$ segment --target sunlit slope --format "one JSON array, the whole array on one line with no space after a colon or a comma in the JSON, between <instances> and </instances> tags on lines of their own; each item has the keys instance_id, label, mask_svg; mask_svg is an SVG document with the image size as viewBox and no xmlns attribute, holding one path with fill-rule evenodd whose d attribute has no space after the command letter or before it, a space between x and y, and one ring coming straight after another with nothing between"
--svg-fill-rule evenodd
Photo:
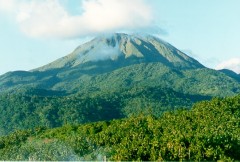
<instances>
[{"instance_id":1,"label":"sunlit slope","mask_svg":"<svg viewBox=\"0 0 240 162\"><path fill-rule=\"evenodd\" d=\"M22 88L34 88L61 91L65 93L74 93L84 91L97 91L112 88L110 89L127 88L133 86L157 86L165 88L170 88L181 93L206 95L213 96L225 96L237 94L240 90L239 80L235 76L225 73L206 68L194 59L188 56L169 44L155 37L147 35L112 34L110 35L104 35L96 38L91 41L79 46L70 54L44 66L30 71L22 71L10 72L0 76L0 88L1 92L9 91L13 92L17 89Z\"/></svg>"},{"instance_id":2,"label":"sunlit slope","mask_svg":"<svg viewBox=\"0 0 240 162\"><path fill-rule=\"evenodd\" d=\"M160 62L168 66L173 67L178 67L183 69L192 68L196 68L203 67L202 65L192 58L186 55L174 47L167 43L155 37L148 35L138 35L115 34L101 36L96 38L91 41L81 45L77 48L70 54L53 62L35 70L43 71L51 69L61 68L65 68L81 66L86 66L89 64L96 64L99 62L109 61L113 63L110 65L114 68L121 66L132 65L130 64L145 62L145 63L152 62Z\"/></svg>"}]
</instances>

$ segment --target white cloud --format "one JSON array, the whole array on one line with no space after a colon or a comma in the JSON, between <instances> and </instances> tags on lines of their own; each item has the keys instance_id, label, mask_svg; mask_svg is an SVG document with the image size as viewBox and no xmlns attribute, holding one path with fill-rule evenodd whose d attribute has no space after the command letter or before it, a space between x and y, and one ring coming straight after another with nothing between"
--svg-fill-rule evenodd
<instances>
[{"instance_id":1,"label":"white cloud","mask_svg":"<svg viewBox=\"0 0 240 162\"><path fill-rule=\"evenodd\" d=\"M17 1L13 0L0 0L0 11L5 12L10 12L14 11Z\"/></svg>"},{"instance_id":2,"label":"white cloud","mask_svg":"<svg viewBox=\"0 0 240 162\"><path fill-rule=\"evenodd\" d=\"M9 6L9 10L13 8L13 2L15 2L15 6L17 10L15 8L16 19L19 25L21 30L28 35L33 37L54 38L72 38L82 36L97 34L105 32L115 32L121 30L135 30L139 29L146 28L152 25L153 21L153 16L151 6L147 4L144 0L84 0L81 7L83 12L79 15L73 15L69 14L65 8L60 4L58 0L43 0L39 1L15 0L0 0L0 6L3 2L4 4ZM6 2L11 1L11 4L4 3Z\"/></svg>"},{"instance_id":3,"label":"white cloud","mask_svg":"<svg viewBox=\"0 0 240 162\"><path fill-rule=\"evenodd\" d=\"M231 58L231 59L221 62L220 64L216 66L216 69L229 69L237 73L240 73L240 58Z\"/></svg>"}]
</instances>

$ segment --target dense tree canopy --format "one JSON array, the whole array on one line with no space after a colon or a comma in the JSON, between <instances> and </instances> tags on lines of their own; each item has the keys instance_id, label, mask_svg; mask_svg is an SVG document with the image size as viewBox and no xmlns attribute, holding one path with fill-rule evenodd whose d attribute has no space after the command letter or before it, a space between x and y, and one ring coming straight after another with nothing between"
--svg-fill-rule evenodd
<instances>
[{"instance_id":1,"label":"dense tree canopy","mask_svg":"<svg viewBox=\"0 0 240 162\"><path fill-rule=\"evenodd\" d=\"M190 108L193 103L200 100L207 99L208 97L193 95L185 95L166 88L165 89L158 87L142 87L140 88L134 87L132 88L119 89L118 91L113 90L103 91L98 91L91 93L85 92L69 95L64 95L59 92L55 92L38 89L32 89L21 91L11 94L0 95L0 135L3 135L12 131L20 129L26 129L39 126L54 127L62 126L64 124L76 124L108 120L121 118L142 113L153 113L159 117L163 112L176 109L178 107L185 107Z\"/></svg>"},{"instance_id":2,"label":"dense tree canopy","mask_svg":"<svg viewBox=\"0 0 240 162\"><path fill-rule=\"evenodd\" d=\"M215 98L210 101L203 101L195 104L191 110L178 110L164 113L160 118L153 115L140 114L132 116L128 118L109 121L105 121L79 125L66 125L62 127L51 129L41 127L23 131L18 131L9 135L0 138L0 154L1 160L95 160L101 160L105 157L109 160L164 160L168 161L179 160L206 160L210 161L215 160L240 160L240 95L232 98L227 98L221 99Z\"/></svg>"}]
</instances>

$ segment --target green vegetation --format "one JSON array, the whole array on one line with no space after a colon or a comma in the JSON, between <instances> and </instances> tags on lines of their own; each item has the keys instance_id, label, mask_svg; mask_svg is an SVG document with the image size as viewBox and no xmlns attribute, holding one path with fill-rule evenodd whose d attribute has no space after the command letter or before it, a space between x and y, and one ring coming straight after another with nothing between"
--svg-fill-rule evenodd
<instances>
[{"instance_id":1,"label":"green vegetation","mask_svg":"<svg viewBox=\"0 0 240 162\"><path fill-rule=\"evenodd\" d=\"M240 93L239 76L233 72L222 71L218 71L206 68L194 59L186 55L168 43L152 36L148 36L120 34L111 34L113 35L98 37L78 47L70 54L44 66L31 71L20 71L10 72L0 76L0 93L7 92L14 92L20 88L34 88L55 91L60 91L64 93L70 94L86 92L90 92L94 90L103 91L107 91L111 88L116 90L121 89L146 86L153 87L169 88L177 92L185 94L211 96L218 96L223 97L236 95ZM109 58L105 58L104 53L108 53Z\"/></svg>"},{"instance_id":2,"label":"green vegetation","mask_svg":"<svg viewBox=\"0 0 240 162\"><path fill-rule=\"evenodd\" d=\"M66 125L62 127L51 129L47 129L43 127L22 131L17 131L7 136L0 137L0 160L95 160L102 160L105 155L108 160L164 160L168 161L179 160L199 161L206 160L210 161L221 160L227 161L234 160L240 160L240 96L221 99L215 98L210 101L203 101L194 105L191 110L178 110L170 112L165 112L160 118L153 115L143 115L145 114L134 115L129 118L78 125Z\"/></svg>"},{"instance_id":3,"label":"green vegetation","mask_svg":"<svg viewBox=\"0 0 240 162\"><path fill-rule=\"evenodd\" d=\"M116 91L100 91L89 93L85 92L72 95L62 96L61 92L55 92L38 89L30 89L16 92L15 94L10 94L0 95L0 134L3 135L15 130L33 128L38 126L55 127L61 126L64 124L77 124L122 118L142 113L148 114L153 113L159 117L163 112L176 109L178 107L190 108L194 102L210 98L208 97L193 95L185 95L174 91L170 89L164 89L157 87L143 87L141 88L135 87L130 89L123 89Z\"/></svg>"},{"instance_id":4,"label":"green vegetation","mask_svg":"<svg viewBox=\"0 0 240 162\"><path fill-rule=\"evenodd\" d=\"M167 43L151 36L131 36L124 34L114 34L109 37L104 36L95 39L79 47L72 53L49 64L31 71L20 71L10 72L0 76L0 160L101 160L105 156L110 160L233 160L240 160L240 139L239 120L240 96L209 101L202 101L217 97L235 96L240 93L239 74L226 70L218 71L206 68L197 61L189 57L174 47ZM100 57L108 52L107 58Z\"/></svg>"},{"instance_id":5,"label":"green vegetation","mask_svg":"<svg viewBox=\"0 0 240 162\"><path fill-rule=\"evenodd\" d=\"M186 94L210 96L219 96L224 97L237 95L240 91L240 86L239 81L221 72L220 72L206 68L192 69L185 70L172 68L166 66L159 62L145 63L140 63L118 68L113 70L107 71L102 67L102 64L112 64L108 62L98 62L93 64L96 68L88 70L84 70L83 67L76 67L68 69L56 69L51 71L41 72L17 72L6 74L0 77L0 94L4 92L10 92L15 93L17 89L30 88L45 89L51 91L56 91L69 94L97 91L107 91L110 89L116 91L119 89L123 89L137 87L158 87L172 89L177 92ZM112 69L110 67L106 69Z\"/></svg>"}]
</instances>

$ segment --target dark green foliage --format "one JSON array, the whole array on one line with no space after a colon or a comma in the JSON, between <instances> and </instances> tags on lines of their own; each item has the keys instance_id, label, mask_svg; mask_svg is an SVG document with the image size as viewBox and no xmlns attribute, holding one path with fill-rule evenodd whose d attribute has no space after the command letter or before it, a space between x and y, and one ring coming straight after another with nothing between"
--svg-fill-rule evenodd
<instances>
[{"instance_id":1,"label":"dark green foliage","mask_svg":"<svg viewBox=\"0 0 240 162\"><path fill-rule=\"evenodd\" d=\"M31 71L20 71L10 72L0 76L0 93L5 92L10 92L15 93L18 89L27 88L45 89L48 93L53 92L58 92L60 96L66 93L71 94L86 91L98 90L107 91L109 88L118 90L119 88L123 89L127 88L147 86L154 87L169 88L180 93L195 95L214 96L232 96L240 93L239 76L231 72L221 72L206 68L197 61L181 52L176 48L161 40L152 36L147 36L120 34L114 34L112 35L99 37L78 47L70 54L44 66ZM109 58L101 58L101 55L105 55L102 51L106 52L109 56ZM110 57L112 55L117 57Z\"/></svg>"},{"instance_id":2,"label":"dark green foliage","mask_svg":"<svg viewBox=\"0 0 240 162\"><path fill-rule=\"evenodd\" d=\"M33 130L25 131L18 131L10 135L0 138L0 160L95 160L103 160L104 155L109 160L146 160L176 161L180 160L195 161L201 161L205 160L210 161L222 160L226 161L235 160L240 160L240 96L235 96L237 97L220 99L215 98L210 101L205 101L195 104L191 110L179 110L171 112L167 112L159 118L152 115L148 115L140 114L129 118L109 121L99 122L81 125L66 125L62 127L51 129L38 128Z\"/></svg>"},{"instance_id":3,"label":"dark green foliage","mask_svg":"<svg viewBox=\"0 0 240 162\"><path fill-rule=\"evenodd\" d=\"M14 73L7 74L0 76L0 87L1 93L6 91L12 93L24 89L44 89L49 93L57 93L54 95L62 95L86 92L99 91L108 91L110 88L115 90L136 87L154 87L169 88L180 93L195 95L218 96L232 96L238 94L240 91L239 81L221 72L205 68L191 69L185 70L168 67L159 62L153 62L151 63L141 63L117 68L111 71L105 72L106 71L98 72L102 69L92 70L97 73L87 71L79 67L75 67L70 69L59 69L41 72L27 72L30 76L20 76ZM94 64L100 64L99 62Z\"/></svg>"},{"instance_id":4,"label":"dark green foliage","mask_svg":"<svg viewBox=\"0 0 240 162\"><path fill-rule=\"evenodd\" d=\"M142 113L146 114L153 113L157 116L161 116L163 112L176 109L178 107L183 107L190 108L193 103L200 100L208 99L208 97L194 95L185 95L174 91L170 89L164 89L157 87L134 87L127 89L120 89L117 91L103 91L91 93L81 93L73 95L61 96L57 96L62 93L55 92L56 96L51 96L53 92L49 92L44 90L35 89L31 89L27 91L19 91L14 94L10 94L0 95L0 134L3 135L14 130L31 128L39 126L54 127L62 126L64 124L77 124L122 118Z\"/></svg>"},{"instance_id":5,"label":"dark green foliage","mask_svg":"<svg viewBox=\"0 0 240 162\"><path fill-rule=\"evenodd\" d=\"M218 70L221 72L232 78L233 78L239 82L240 82L240 74L235 73L235 72L228 69L221 69L223 70Z\"/></svg>"},{"instance_id":6,"label":"dark green foliage","mask_svg":"<svg viewBox=\"0 0 240 162\"><path fill-rule=\"evenodd\" d=\"M42 67L28 72L24 71L10 72L0 76L0 136L16 131L15 133L0 138L0 158L8 160L101 160L105 156L111 160L229 160L235 159L240 161L239 142L239 97L222 99L214 99L210 102L201 102L197 104L189 111L193 103L214 97L220 97L233 96L240 93L239 75L225 70L221 72L206 68L194 59L189 57L174 47L167 43L151 36L131 36L124 34L114 34L109 37L99 37L77 48L73 53ZM95 55L101 55L103 49L110 49L109 54L112 58L95 60ZM119 55L115 56L116 50ZM53 129L49 128L60 127Z\"/></svg>"}]
</instances>

